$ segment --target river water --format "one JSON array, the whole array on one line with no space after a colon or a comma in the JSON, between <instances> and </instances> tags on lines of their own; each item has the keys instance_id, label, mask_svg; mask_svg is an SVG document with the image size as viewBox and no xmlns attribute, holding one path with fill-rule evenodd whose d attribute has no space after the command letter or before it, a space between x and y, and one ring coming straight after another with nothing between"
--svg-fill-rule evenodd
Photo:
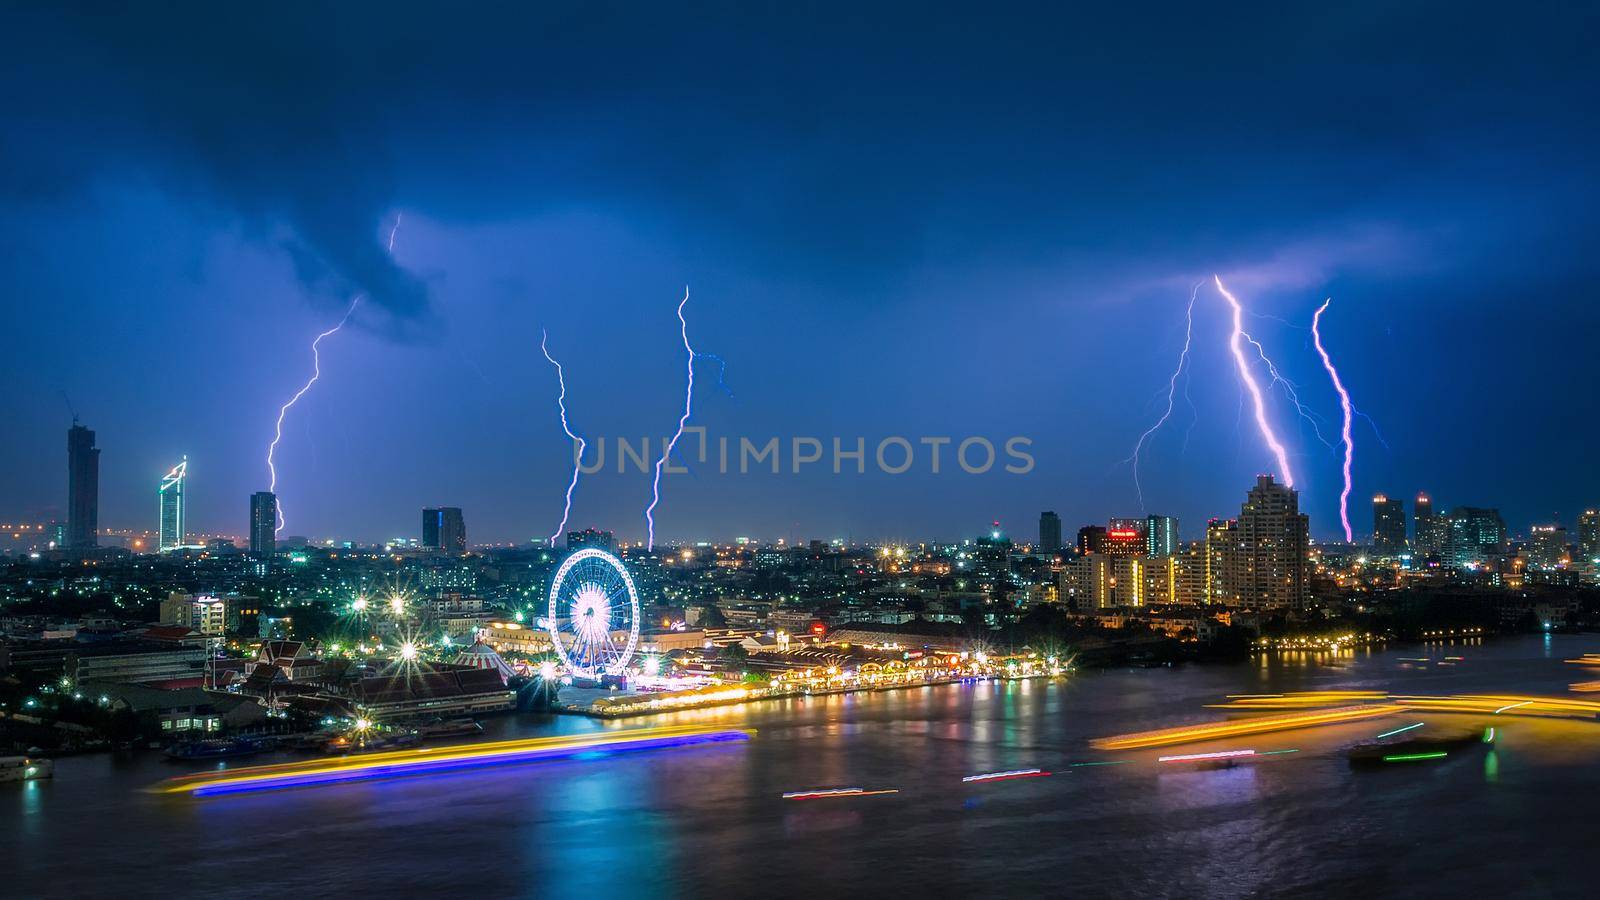
<instances>
[{"instance_id":1,"label":"river water","mask_svg":"<svg viewBox=\"0 0 1600 900\"><path fill-rule=\"evenodd\" d=\"M1154 751L1105 753L1089 749L1090 738L1222 717L1202 706L1231 694L1350 688L1412 693L1561 693L1586 671L1561 660L1600 648L1600 639L1559 636L1357 650L1338 656L1290 656L1235 665L1083 673L1068 680L955 685L694 711L608 724L574 717L528 717L491 722L495 736L529 736L679 723L716 723L758 730L752 741L200 800L155 796L141 789L194 768L145 756L63 758L52 782L0 785L0 897L411 897L777 897L890 896L1267 897L1585 897L1595 895L1594 823L1600 804L1600 723L1500 718L1495 749L1353 773L1338 749L1415 719L1446 725L1481 724L1483 717L1414 716ZM1157 754L1239 748L1299 750L1223 770L1154 762ZM844 786L899 791L867 798L781 800L784 791ZM978 785L963 784L964 775L1034 766L1053 775Z\"/></svg>"}]
</instances>

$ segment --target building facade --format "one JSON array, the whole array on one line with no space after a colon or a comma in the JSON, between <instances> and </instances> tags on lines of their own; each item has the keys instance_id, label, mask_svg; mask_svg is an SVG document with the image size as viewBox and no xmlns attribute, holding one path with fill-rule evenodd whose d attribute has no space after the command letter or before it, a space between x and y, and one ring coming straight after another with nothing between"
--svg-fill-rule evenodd
<instances>
[{"instance_id":1,"label":"building facade","mask_svg":"<svg viewBox=\"0 0 1600 900\"><path fill-rule=\"evenodd\" d=\"M446 507L423 509L422 543L425 548L444 551L453 554L464 554L466 550L466 534L463 514L460 508Z\"/></svg>"},{"instance_id":2,"label":"building facade","mask_svg":"<svg viewBox=\"0 0 1600 900\"><path fill-rule=\"evenodd\" d=\"M1373 497L1373 513L1374 519L1372 549L1379 554L1398 554L1406 548L1407 524L1404 509L1403 500L1380 494Z\"/></svg>"},{"instance_id":3,"label":"building facade","mask_svg":"<svg viewBox=\"0 0 1600 900\"><path fill-rule=\"evenodd\" d=\"M1059 553L1062 549L1062 521L1058 514L1052 511L1045 511L1040 514L1039 535L1039 550L1044 553Z\"/></svg>"},{"instance_id":4,"label":"building facade","mask_svg":"<svg viewBox=\"0 0 1600 900\"><path fill-rule=\"evenodd\" d=\"M169 551L182 547L185 542L185 493L187 460L185 456L179 464L173 467L162 479L158 488L159 530L158 551Z\"/></svg>"},{"instance_id":5,"label":"building facade","mask_svg":"<svg viewBox=\"0 0 1600 900\"><path fill-rule=\"evenodd\" d=\"M75 421L68 433L68 515L64 544L69 548L78 549L96 546L98 535L98 474L99 451L95 444L95 432L80 425Z\"/></svg>"},{"instance_id":6,"label":"building facade","mask_svg":"<svg viewBox=\"0 0 1600 900\"><path fill-rule=\"evenodd\" d=\"M251 494L250 507L250 554L258 558L266 558L275 554L277 518L277 498L273 492L262 491Z\"/></svg>"},{"instance_id":7,"label":"building facade","mask_svg":"<svg viewBox=\"0 0 1600 900\"><path fill-rule=\"evenodd\" d=\"M1301 610L1309 603L1309 524L1307 516L1298 510L1298 492L1278 483L1269 475L1260 475L1242 506L1237 526L1237 560L1227 590L1238 595L1238 602L1246 608L1276 610Z\"/></svg>"},{"instance_id":8,"label":"building facade","mask_svg":"<svg viewBox=\"0 0 1600 900\"><path fill-rule=\"evenodd\" d=\"M1179 550L1178 521L1175 517L1162 515L1148 515L1145 522L1146 555L1154 557L1167 557L1175 555Z\"/></svg>"}]
</instances>

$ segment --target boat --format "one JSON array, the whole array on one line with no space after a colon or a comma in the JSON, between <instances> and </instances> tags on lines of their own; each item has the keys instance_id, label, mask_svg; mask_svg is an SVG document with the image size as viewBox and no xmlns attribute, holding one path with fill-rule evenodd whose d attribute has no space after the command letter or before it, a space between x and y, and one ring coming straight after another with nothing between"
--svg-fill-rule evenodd
<instances>
[{"instance_id":1,"label":"boat","mask_svg":"<svg viewBox=\"0 0 1600 900\"><path fill-rule=\"evenodd\" d=\"M204 760L234 758L255 755L273 749L273 742L263 738L235 738L233 739L209 739L181 742L170 745L163 752L170 760Z\"/></svg>"},{"instance_id":2,"label":"boat","mask_svg":"<svg viewBox=\"0 0 1600 900\"><path fill-rule=\"evenodd\" d=\"M472 719L455 719L422 725L417 730L420 736L424 738L470 736L481 735L484 731L483 725Z\"/></svg>"},{"instance_id":3,"label":"boat","mask_svg":"<svg viewBox=\"0 0 1600 900\"><path fill-rule=\"evenodd\" d=\"M1479 728L1432 733L1407 732L1406 736L1393 740L1378 739L1355 745L1344 751L1351 768L1377 767L1389 764L1440 760L1478 746L1492 746L1495 738L1495 728L1486 726Z\"/></svg>"},{"instance_id":4,"label":"boat","mask_svg":"<svg viewBox=\"0 0 1600 900\"><path fill-rule=\"evenodd\" d=\"M41 758L18 756L0 757L0 782L17 782L41 780L53 777L53 761Z\"/></svg>"},{"instance_id":5,"label":"boat","mask_svg":"<svg viewBox=\"0 0 1600 900\"><path fill-rule=\"evenodd\" d=\"M417 746L422 742L422 735L414 731L408 731L389 734L341 735L326 743L325 748L326 752L339 754L372 752L376 751L400 749Z\"/></svg>"}]
</instances>

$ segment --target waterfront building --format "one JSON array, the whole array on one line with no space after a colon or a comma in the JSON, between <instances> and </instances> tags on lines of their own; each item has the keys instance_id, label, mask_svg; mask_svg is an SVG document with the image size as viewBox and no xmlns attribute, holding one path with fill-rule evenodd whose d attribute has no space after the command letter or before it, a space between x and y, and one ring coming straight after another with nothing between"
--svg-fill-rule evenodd
<instances>
[{"instance_id":1,"label":"waterfront building","mask_svg":"<svg viewBox=\"0 0 1600 900\"><path fill-rule=\"evenodd\" d=\"M1237 520L1212 519L1208 521L1204 545L1205 561L1205 594L1207 603L1236 604L1240 601L1240 590L1244 580Z\"/></svg>"},{"instance_id":2,"label":"waterfront building","mask_svg":"<svg viewBox=\"0 0 1600 900\"><path fill-rule=\"evenodd\" d=\"M1535 525L1531 527L1529 544L1526 555L1530 565L1543 569L1554 569L1570 563L1567 529L1561 525Z\"/></svg>"},{"instance_id":3,"label":"waterfront building","mask_svg":"<svg viewBox=\"0 0 1600 900\"><path fill-rule=\"evenodd\" d=\"M1242 605L1257 609L1303 610L1309 600L1309 518L1298 510L1298 492L1278 483L1269 475L1259 475L1255 486L1248 493L1238 520L1238 560L1235 573L1236 583L1226 586L1230 593L1236 592Z\"/></svg>"},{"instance_id":4,"label":"waterfront building","mask_svg":"<svg viewBox=\"0 0 1600 900\"><path fill-rule=\"evenodd\" d=\"M68 514L64 546L71 549L82 549L96 546L98 533L98 497L99 449L95 447L95 432L79 425L76 418L68 433Z\"/></svg>"},{"instance_id":5,"label":"waterfront building","mask_svg":"<svg viewBox=\"0 0 1600 900\"><path fill-rule=\"evenodd\" d=\"M1381 554L1398 554L1406 548L1407 525L1405 516L1403 500L1379 494L1373 498L1374 527L1372 545L1374 552Z\"/></svg>"},{"instance_id":6,"label":"waterfront building","mask_svg":"<svg viewBox=\"0 0 1600 900\"><path fill-rule=\"evenodd\" d=\"M163 552L181 548L185 542L185 492L187 460L186 456L163 477L158 488L159 527L158 550Z\"/></svg>"},{"instance_id":7,"label":"waterfront building","mask_svg":"<svg viewBox=\"0 0 1600 900\"><path fill-rule=\"evenodd\" d=\"M277 499L273 492L261 491L251 495L250 504L250 515L249 548L251 555L259 559L271 557L276 551Z\"/></svg>"},{"instance_id":8,"label":"waterfront building","mask_svg":"<svg viewBox=\"0 0 1600 900\"><path fill-rule=\"evenodd\" d=\"M1058 514L1052 511L1045 511L1040 514L1039 535L1039 548L1041 552L1051 554L1058 553L1062 548L1062 521Z\"/></svg>"}]
</instances>

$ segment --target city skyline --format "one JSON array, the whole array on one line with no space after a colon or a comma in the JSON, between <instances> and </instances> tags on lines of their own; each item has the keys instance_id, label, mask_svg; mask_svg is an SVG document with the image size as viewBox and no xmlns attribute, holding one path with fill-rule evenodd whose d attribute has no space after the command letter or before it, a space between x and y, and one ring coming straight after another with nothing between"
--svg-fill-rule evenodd
<instances>
[{"instance_id":1,"label":"city skyline","mask_svg":"<svg viewBox=\"0 0 1600 900\"><path fill-rule=\"evenodd\" d=\"M1512 37L1470 13L1442 38L1425 14L1376 8L1327 13L1369 56L1305 40L1331 23L1208 16L1152 36L1119 13L1028 22L1029 34L1059 34L1074 51L1048 59L1008 52L1021 23L984 22L895 46L907 67L852 43L853 31L772 11L741 11L735 47L643 13L622 32L580 15L560 43L515 44L448 24L422 49L405 42L419 23L409 9L358 28L305 11L256 30L215 9L197 18L236 37L227 54L181 42L164 14L84 16L68 10L11 10L9 33L34 35L5 58L9 73L33 85L3 156L0 274L13 289L3 323L19 348L0 362L14 439L0 448L0 519L66 521L58 435L74 410L98 436L103 527L143 526L149 482L184 454L194 462L187 517L192 531L242 533L241 499L270 486L262 456L280 407L312 370L311 340L368 297L320 347L323 378L283 424L278 493L293 533L371 539L410 532L418 509L443 499L466 510L481 541L526 541L557 528L572 463L539 335L560 346L576 433L663 440L683 406L682 353L674 307L688 284L687 329L702 357L691 424L736 437L1026 436L1038 465L1028 475L671 475L656 521L663 541L759 535L960 536L995 518L1022 532L1048 506L1070 524L1162 511L1193 527L1230 506L1238 485L1277 468L1240 413L1223 301L1204 281L1217 273L1246 306L1248 326L1333 441L1340 407L1308 333L1314 312L1331 296L1320 333L1357 407L1353 507L1377 492L1500 509L1513 530L1576 516L1600 499L1600 478L1584 461L1592 427L1559 386L1583 384L1584 338L1600 321L1589 303L1593 131L1580 114L1595 79L1561 21L1522 22ZM1323 446L1278 387L1267 399L1318 539L1337 535L1341 453ZM610 470L583 477L572 520L636 539L650 481ZM1127 455L1157 417L1184 336L1193 343L1169 422L1141 448L1142 510ZM664 111L676 95L728 95L687 129ZM1241 62L1265 46L1297 48L1269 85ZM1148 58L1150 81L1104 79L1106 63ZM502 11L508 34L545 34L543 13ZM293 35L326 30L343 43L284 57ZM127 150L119 154L55 154L92 133ZM505 126L510 95L539 97L529 122ZM684 53L762 71L750 81ZM585 115L596 101L616 112L609 126Z\"/></svg>"}]
</instances>

